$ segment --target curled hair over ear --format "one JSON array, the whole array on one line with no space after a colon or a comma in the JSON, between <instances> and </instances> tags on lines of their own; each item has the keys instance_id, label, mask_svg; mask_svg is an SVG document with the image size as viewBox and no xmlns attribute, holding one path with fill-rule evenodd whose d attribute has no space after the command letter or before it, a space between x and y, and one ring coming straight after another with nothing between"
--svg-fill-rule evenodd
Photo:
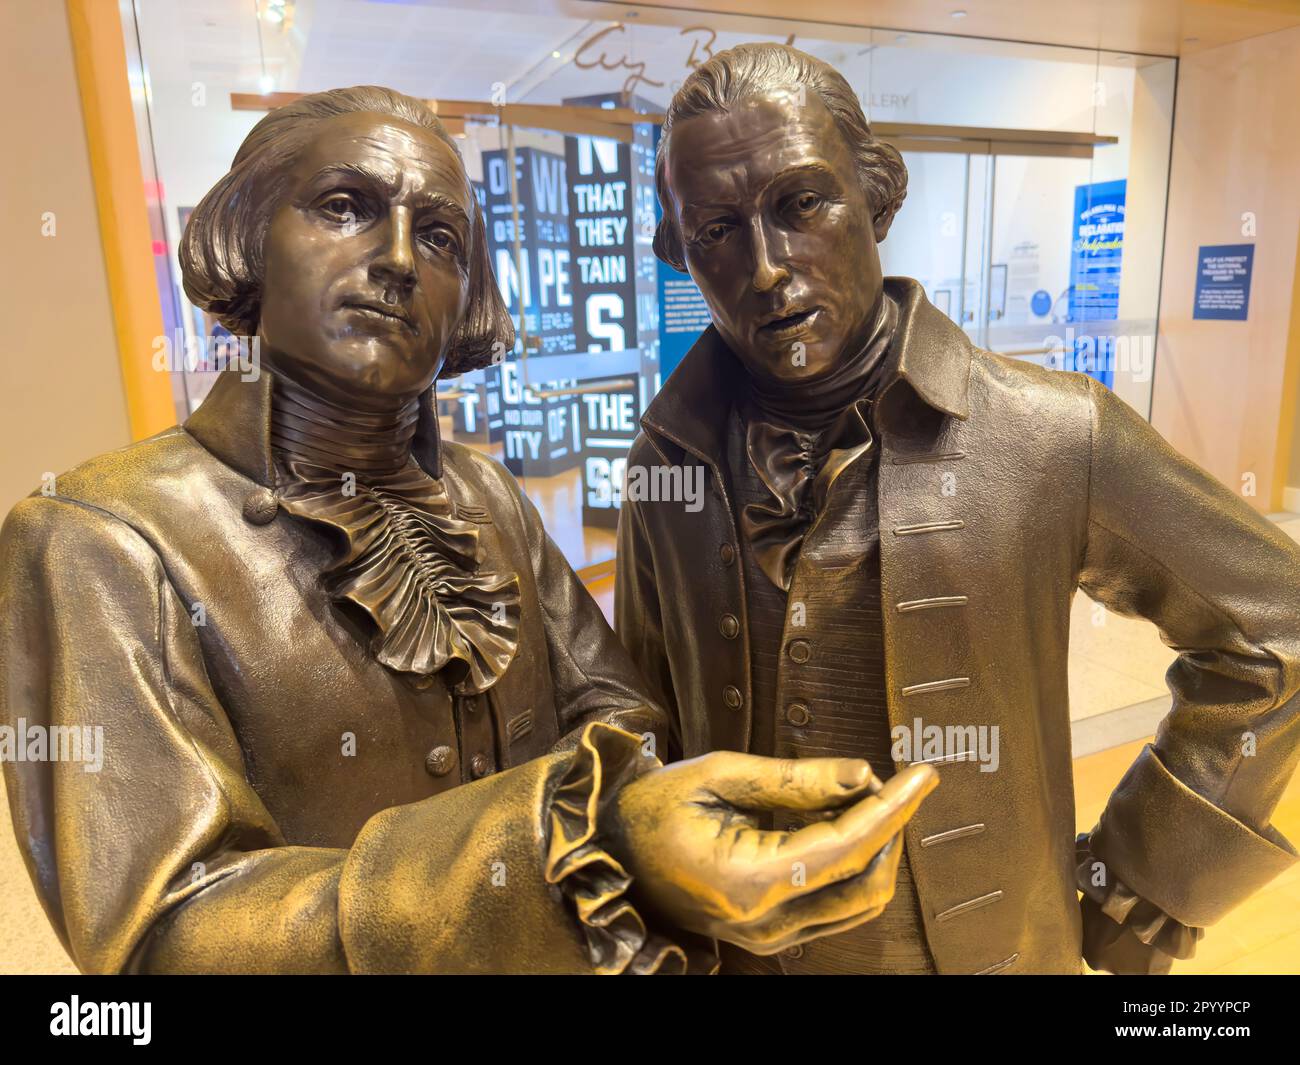
<instances>
[{"instance_id":1,"label":"curled hair over ear","mask_svg":"<svg viewBox=\"0 0 1300 1065\"><path fill-rule=\"evenodd\" d=\"M182 237L179 254L184 289L190 301L214 316L237 336L255 336L260 324L264 267L263 244L272 217L286 191L288 173L322 121L341 114L370 113L398 119L424 129L450 147L461 162L460 150L431 110L422 101L382 87L362 86L307 95L272 111L256 124L240 146L229 172L219 180L195 208ZM473 214L466 312L446 351L441 376L449 376L489 364L495 352L507 353L514 345L514 328L492 274L482 213L476 197L471 197Z\"/></svg>"},{"instance_id":2,"label":"curled hair over ear","mask_svg":"<svg viewBox=\"0 0 1300 1065\"><path fill-rule=\"evenodd\" d=\"M656 229L653 247L657 257L678 270L685 271L684 249L667 186L666 171L673 123L705 113L727 112L743 100L781 90L802 96L804 92L814 93L827 108L855 159L862 186L873 209L873 225L876 241L884 241L894 216L906 196L908 173L899 151L874 136L853 90L841 74L824 61L784 44L743 44L718 53L696 69L684 80L665 113L657 154L655 175L662 216Z\"/></svg>"},{"instance_id":3,"label":"curled hair over ear","mask_svg":"<svg viewBox=\"0 0 1300 1065\"><path fill-rule=\"evenodd\" d=\"M491 265L483 216L475 198L472 242L473 246L469 259L469 288L467 308L456 333L449 345L439 377L446 378L503 361L515 344L514 324L500 293Z\"/></svg>"}]
</instances>

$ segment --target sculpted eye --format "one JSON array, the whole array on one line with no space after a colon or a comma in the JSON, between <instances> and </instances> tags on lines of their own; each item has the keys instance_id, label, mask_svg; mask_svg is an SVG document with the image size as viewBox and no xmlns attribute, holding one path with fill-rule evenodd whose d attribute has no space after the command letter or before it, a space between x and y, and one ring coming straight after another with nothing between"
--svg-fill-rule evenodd
<instances>
[{"instance_id":1,"label":"sculpted eye","mask_svg":"<svg viewBox=\"0 0 1300 1065\"><path fill-rule=\"evenodd\" d=\"M802 215L809 215L819 209L825 201L821 195L811 190L805 190L795 194L791 199L790 206L795 212Z\"/></svg>"},{"instance_id":2,"label":"sculpted eye","mask_svg":"<svg viewBox=\"0 0 1300 1065\"><path fill-rule=\"evenodd\" d=\"M729 234L731 227L725 223L717 222L702 227L697 233L694 242L700 245L709 246L719 243Z\"/></svg>"},{"instance_id":3,"label":"sculpted eye","mask_svg":"<svg viewBox=\"0 0 1300 1065\"><path fill-rule=\"evenodd\" d=\"M364 207L353 194L342 192L336 192L328 195L318 202L317 208L324 216L332 221L344 224L355 223L361 220L364 214Z\"/></svg>"},{"instance_id":4,"label":"sculpted eye","mask_svg":"<svg viewBox=\"0 0 1300 1065\"><path fill-rule=\"evenodd\" d=\"M420 234L421 241L431 247L459 258L462 254L461 242L455 232L443 226L435 226L423 230Z\"/></svg>"}]
</instances>

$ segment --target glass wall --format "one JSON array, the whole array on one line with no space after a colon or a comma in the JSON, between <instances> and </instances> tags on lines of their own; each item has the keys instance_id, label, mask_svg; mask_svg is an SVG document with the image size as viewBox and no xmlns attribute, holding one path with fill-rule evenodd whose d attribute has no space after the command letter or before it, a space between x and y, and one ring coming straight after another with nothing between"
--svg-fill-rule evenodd
<instances>
[{"instance_id":1,"label":"glass wall","mask_svg":"<svg viewBox=\"0 0 1300 1065\"><path fill-rule=\"evenodd\" d=\"M726 46L754 40L789 42L828 61L850 80L878 134L898 145L910 171L909 194L881 251L886 273L913 276L977 344L1012 357L1095 374L1145 416L1149 413L1175 68L1167 58L677 11L638 10L613 23L540 12L535 2L383 2L379 0L135 0L127 9L127 36L139 49L142 145L156 198L158 272L169 334L176 337L178 414L183 417L201 401L216 372L207 339L221 331L181 294L175 252L189 211L227 168L242 138L280 94L380 83L435 102L459 144L483 205L499 285L517 321L520 340L500 365L439 384L445 434L502 460L521 481L572 564L592 579L609 571L625 455L646 405L708 320L690 279L653 259L655 119L689 70Z\"/></svg>"}]
</instances>

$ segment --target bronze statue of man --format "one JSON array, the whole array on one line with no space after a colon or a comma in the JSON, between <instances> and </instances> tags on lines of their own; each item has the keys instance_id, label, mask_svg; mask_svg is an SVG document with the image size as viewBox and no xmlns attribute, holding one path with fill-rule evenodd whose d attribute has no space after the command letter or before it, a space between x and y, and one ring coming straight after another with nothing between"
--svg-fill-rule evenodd
<instances>
[{"instance_id":1,"label":"bronze statue of man","mask_svg":"<svg viewBox=\"0 0 1300 1065\"><path fill-rule=\"evenodd\" d=\"M880 786L860 757L793 764L732 753L661 768L652 749L666 724L596 606L544 531L536 511L503 468L465 447L439 441L433 380L483 364L513 346L513 333L489 268L482 217L454 144L422 102L366 86L315 94L272 112L249 133L230 170L193 212L180 254L186 292L235 334L259 339L262 374L225 373L186 424L81 465L16 506L0 534L0 722L35 736L54 729L103 728L102 768L41 757L4 759L16 836L47 914L78 967L87 972L652 972L715 968L714 937L764 954L870 920L892 894L902 826L937 780L930 768ZM759 811L815 812L820 823L794 834L758 828Z\"/></svg>"},{"instance_id":2,"label":"bronze statue of man","mask_svg":"<svg viewBox=\"0 0 1300 1065\"><path fill-rule=\"evenodd\" d=\"M1122 972L1167 971L1209 925L1297 858L1268 821L1300 754L1300 549L1241 500L1176 453L1111 391L1083 375L1050 372L976 349L909 278L883 278L877 249L906 193L906 172L898 152L874 139L851 87L829 65L787 46L744 45L711 57L682 84L666 113L655 174L664 215L654 242L658 257L693 276L714 320L647 409L628 465L700 464L712 485L702 510L669 501L624 500L619 532L615 627L671 718L674 757L726 749L780 757L865 756L883 777L911 763L942 763L943 784L908 824L896 895L877 920L768 958L723 946L723 972L1078 973L1082 962ZM1173 709L1113 794L1095 830L1076 841L1067 681L1069 611L1077 587L1115 612L1150 619L1180 656L1168 673ZM919 740L935 727L946 740L933 754ZM999 748L995 759L977 759L990 735Z\"/></svg>"}]
</instances>

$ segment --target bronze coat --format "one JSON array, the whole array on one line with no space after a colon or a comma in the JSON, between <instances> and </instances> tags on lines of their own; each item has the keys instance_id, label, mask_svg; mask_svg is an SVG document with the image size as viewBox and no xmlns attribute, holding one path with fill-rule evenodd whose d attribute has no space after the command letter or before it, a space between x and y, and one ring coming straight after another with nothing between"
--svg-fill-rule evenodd
<instances>
[{"instance_id":1,"label":"bronze coat","mask_svg":"<svg viewBox=\"0 0 1300 1065\"><path fill-rule=\"evenodd\" d=\"M1000 768L983 774L974 760L941 765L941 782L905 830L930 948L940 972L1079 972L1081 952L1067 676L1069 618L1076 587L1120 614L1146 617L1181 655L1168 674L1174 708L1112 795L1091 843L1111 874L1186 925L1208 926L1296 859L1296 851L1268 823L1300 753L1300 548L1219 483L1175 452L1128 406L1087 376L1048 371L981 351L907 279L886 279L902 310L893 353L897 371L877 402L881 573L890 725L999 726ZM703 463L708 486L702 510L692 513L683 502L624 501L619 532L616 628L673 718L675 751L686 758L716 749L747 750L753 728L745 589L723 449L729 406L743 370L710 327L647 409L628 467ZM815 629L796 634L816 647Z\"/></svg>"},{"instance_id":2,"label":"bronze coat","mask_svg":"<svg viewBox=\"0 0 1300 1065\"><path fill-rule=\"evenodd\" d=\"M598 608L546 534L535 510L506 470L459 444L442 445L442 474L461 517L479 522L486 567L520 577L519 654L489 693L457 709L442 680L397 675L368 655L365 634L331 604L319 580L335 549L324 532L275 508L269 441L270 376L245 384L230 372L187 424L93 460L57 478L53 496L33 495L11 511L0 540L0 722L103 727L105 757L99 774L67 762L15 762L4 765L17 838L46 911L72 957L83 971L591 971L584 939L571 906L542 875L548 797L573 756L550 751L587 721L605 718L640 734L662 724ZM439 452L427 433L417 440L420 463L435 475Z\"/></svg>"}]
</instances>

